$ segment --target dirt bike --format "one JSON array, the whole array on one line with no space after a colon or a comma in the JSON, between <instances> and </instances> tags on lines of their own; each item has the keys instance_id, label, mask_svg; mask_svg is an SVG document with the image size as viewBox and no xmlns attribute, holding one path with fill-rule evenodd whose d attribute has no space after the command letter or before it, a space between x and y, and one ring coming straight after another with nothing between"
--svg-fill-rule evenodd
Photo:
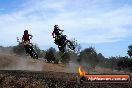
<instances>
[{"instance_id":1,"label":"dirt bike","mask_svg":"<svg viewBox=\"0 0 132 88\"><path fill-rule=\"evenodd\" d=\"M65 34L64 36L62 32L64 31L61 31L59 36L55 36L55 40L59 41L58 42L57 44L59 49L61 52L65 52L66 51L66 47L72 50L76 49L75 48L74 44L69 40L65 37L67 37Z\"/></svg>"},{"instance_id":2,"label":"dirt bike","mask_svg":"<svg viewBox=\"0 0 132 88\"><path fill-rule=\"evenodd\" d=\"M38 59L38 56L34 48L33 49L33 44L28 41L22 43L22 41L21 43L18 37L17 38L17 42L19 42L19 44L23 44L26 51L26 55L28 53L32 58L37 59ZM30 39L32 39L31 37Z\"/></svg>"}]
</instances>

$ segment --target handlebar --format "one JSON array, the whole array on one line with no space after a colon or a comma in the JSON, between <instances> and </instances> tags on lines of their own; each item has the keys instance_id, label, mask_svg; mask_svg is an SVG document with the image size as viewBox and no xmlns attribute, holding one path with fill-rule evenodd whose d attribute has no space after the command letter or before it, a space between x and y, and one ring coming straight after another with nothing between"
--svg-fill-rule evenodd
<instances>
[{"instance_id":1,"label":"handlebar","mask_svg":"<svg viewBox=\"0 0 132 88\"><path fill-rule=\"evenodd\" d=\"M32 36L29 38L32 39Z\"/></svg>"},{"instance_id":2,"label":"handlebar","mask_svg":"<svg viewBox=\"0 0 132 88\"><path fill-rule=\"evenodd\" d=\"M63 35L63 31L65 30L63 30L59 32L62 36Z\"/></svg>"},{"instance_id":3,"label":"handlebar","mask_svg":"<svg viewBox=\"0 0 132 88\"><path fill-rule=\"evenodd\" d=\"M32 39L33 35L32 36L31 34L29 39Z\"/></svg>"},{"instance_id":4,"label":"handlebar","mask_svg":"<svg viewBox=\"0 0 132 88\"><path fill-rule=\"evenodd\" d=\"M20 41L18 37L17 38L17 42L21 43L20 42Z\"/></svg>"},{"instance_id":5,"label":"handlebar","mask_svg":"<svg viewBox=\"0 0 132 88\"><path fill-rule=\"evenodd\" d=\"M61 35L63 35L63 31L65 30L60 30L59 33ZM52 32L53 39L54 38L56 37L54 36L58 36L54 34L56 33Z\"/></svg>"},{"instance_id":6,"label":"handlebar","mask_svg":"<svg viewBox=\"0 0 132 88\"><path fill-rule=\"evenodd\" d=\"M18 37L17 36L17 41L19 44L23 44L23 41L22 43ZM30 38L31 40L33 36L31 36Z\"/></svg>"}]
</instances>

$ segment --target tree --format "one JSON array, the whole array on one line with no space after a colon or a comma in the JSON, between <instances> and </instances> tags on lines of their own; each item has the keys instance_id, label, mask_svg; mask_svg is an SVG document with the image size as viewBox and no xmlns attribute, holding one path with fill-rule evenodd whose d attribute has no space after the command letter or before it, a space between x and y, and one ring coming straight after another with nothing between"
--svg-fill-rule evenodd
<instances>
[{"instance_id":1,"label":"tree","mask_svg":"<svg viewBox=\"0 0 132 88\"><path fill-rule=\"evenodd\" d=\"M13 46L13 52L20 55L27 53L26 52L23 44L19 44L15 46ZM38 56L39 57L43 57L44 51L41 50L37 45L36 43L34 46L33 44L33 47L35 50Z\"/></svg>"},{"instance_id":2,"label":"tree","mask_svg":"<svg viewBox=\"0 0 132 88\"><path fill-rule=\"evenodd\" d=\"M81 57L85 55L88 56L93 57L97 57L97 54L95 48L91 47L90 47L88 48L87 48L82 51L81 51L79 56Z\"/></svg>"},{"instance_id":3,"label":"tree","mask_svg":"<svg viewBox=\"0 0 132 88\"><path fill-rule=\"evenodd\" d=\"M25 54L25 50L23 44L18 44L20 45L13 46L13 52L20 55Z\"/></svg>"},{"instance_id":4,"label":"tree","mask_svg":"<svg viewBox=\"0 0 132 88\"><path fill-rule=\"evenodd\" d=\"M36 44L33 46L39 58L40 56L40 58L43 57L45 52L39 48L37 44Z\"/></svg>"},{"instance_id":5,"label":"tree","mask_svg":"<svg viewBox=\"0 0 132 88\"><path fill-rule=\"evenodd\" d=\"M55 56L54 55L55 49L51 47L52 48L48 48L50 49L46 51L45 58L48 62L49 63L56 60Z\"/></svg>"},{"instance_id":6,"label":"tree","mask_svg":"<svg viewBox=\"0 0 132 88\"><path fill-rule=\"evenodd\" d=\"M61 62L65 64L68 63L69 63L70 59L70 57L69 53L64 53L61 57Z\"/></svg>"},{"instance_id":7,"label":"tree","mask_svg":"<svg viewBox=\"0 0 132 88\"><path fill-rule=\"evenodd\" d=\"M78 56L80 54L82 46L81 48L81 46L76 39L72 39L74 40L70 41L74 44L75 48L74 53L76 53Z\"/></svg>"},{"instance_id":8,"label":"tree","mask_svg":"<svg viewBox=\"0 0 132 88\"><path fill-rule=\"evenodd\" d=\"M130 57L131 59L132 55L132 45L130 45L129 44L127 53Z\"/></svg>"},{"instance_id":9,"label":"tree","mask_svg":"<svg viewBox=\"0 0 132 88\"><path fill-rule=\"evenodd\" d=\"M95 48L91 47L90 47L88 48L87 48L80 52L79 59L80 57L80 62L84 62L89 64L90 66L94 66L95 68L95 64L96 66L99 61L97 57L97 54Z\"/></svg>"},{"instance_id":10,"label":"tree","mask_svg":"<svg viewBox=\"0 0 132 88\"><path fill-rule=\"evenodd\" d=\"M109 59L108 59L105 67L115 69L113 68L117 68L118 59L121 57L109 57Z\"/></svg>"},{"instance_id":11,"label":"tree","mask_svg":"<svg viewBox=\"0 0 132 88\"><path fill-rule=\"evenodd\" d=\"M97 57L99 61L98 66L104 66L106 59L100 52L97 56Z\"/></svg>"},{"instance_id":12,"label":"tree","mask_svg":"<svg viewBox=\"0 0 132 88\"><path fill-rule=\"evenodd\" d=\"M123 69L127 69L132 70L132 59L131 59L126 56L127 57L120 57L118 62L117 65L119 68Z\"/></svg>"}]
</instances>

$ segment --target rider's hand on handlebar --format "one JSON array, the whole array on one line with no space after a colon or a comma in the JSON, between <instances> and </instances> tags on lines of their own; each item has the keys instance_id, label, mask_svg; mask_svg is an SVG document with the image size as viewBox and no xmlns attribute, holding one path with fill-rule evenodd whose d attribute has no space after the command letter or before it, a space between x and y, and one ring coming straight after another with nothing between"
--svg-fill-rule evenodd
<instances>
[{"instance_id":1,"label":"rider's hand on handlebar","mask_svg":"<svg viewBox=\"0 0 132 88\"><path fill-rule=\"evenodd\" d=\"M30 38L31 40L33 36L31 36Z\"/></svg>"},{"instance_id":2,"label":"rider's hand on handlebar","mask_svg":"<svg viewBox=\"0 0 132 88\"><path fill-rule=\"evenodd\" d=\"M23 42L19 42L19 44L23 44Z\"/></svg>"}]
</instances>

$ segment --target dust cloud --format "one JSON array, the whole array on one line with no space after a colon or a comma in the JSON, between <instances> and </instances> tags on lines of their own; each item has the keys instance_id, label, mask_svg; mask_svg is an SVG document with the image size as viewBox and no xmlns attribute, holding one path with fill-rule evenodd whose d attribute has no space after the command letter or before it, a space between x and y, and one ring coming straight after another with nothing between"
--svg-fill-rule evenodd
<instances>
[{"instance_id":1,"label":"dust cloud","mask_svg":"<svg viewBox=\"0 0 132 88\"><path fill-rule=\"evenodd\" d=\"M41 62L35 60L30 58L30 57L25 58L27 57L22 57L10 54L0 54L0 70L25 70L38 71L42 71L43 67L42 69L43 65L42 66Z\"/></svg>"}]
</instances>

